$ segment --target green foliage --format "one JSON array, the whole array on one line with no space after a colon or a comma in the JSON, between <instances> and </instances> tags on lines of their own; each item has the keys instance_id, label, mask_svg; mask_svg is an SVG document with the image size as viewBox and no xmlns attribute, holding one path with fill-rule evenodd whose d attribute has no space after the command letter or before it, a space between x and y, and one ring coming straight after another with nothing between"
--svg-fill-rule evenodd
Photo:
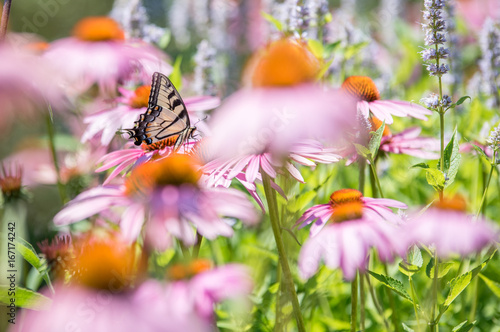
<instances>
[{"instance_id":1,"label":"green foliage","mask_svg":"<svg viewBox=\"0 0 500 332\"><path fill-rule=\"evenodd\" d=\"M455 263L453 262L441 262L443 263L438 263L438 270L437 277L438 279L442 278L447 275L451 268L454 267ZM428 278L433 279L435 275L435 262L433 257L429 262L426 267L426 274Z\"/></svg>"},{"instance_id":2,"label":"green foliage","mask_svg":"<svg viewBox=\"0 0 500 332\"><path fill-rule=\"evenodd\" d=\"M393 278L389 276L378 274L372 271L367 272L371 275L376 279L387 287L393 290L394 292L402 297L407 300L413 303L413 301L409 294L406 291L404 286L400 281Z\"/></svg>"},{"instance_id":3,"label":"green foliage","mask_svg":"<svg viewBox=\"0 0 500 332\"><path fill-rule=\"evenodd\" d=\"M174 63L172 72L169 77L170 80L175 87L179 92L182 90L182 77L181 70L182 56L178 56L180 57L177 57Z\"/></svg>"},{"instance_id":4,"label":"green foliage","mask_svg":"<svg viewBox=\"0 0 500 332\"><path fill-rule=\"evenodd\" d=\"M16 248L26 261L34 267L39 273L48 285L52 288L51 281L48 272L49 270L47 266L47 262L44 258L40 258L30 243L19 237L16 244Z\"/></svg>"},{"instance_id":5,"label":"green foliage","mask_svg":"<svg viewBox=\"0 0 500 332\"><path fill-rule=\"evenodd\" d=\"M423 258L420 249L416 246L412 246L407 253L407 259L400 262L399 265L399 271L404 274L410 277L419 271L423 264Z\"/></svg>"},{"instance_id":6,"label":"green foliage","mask_svg":"<svg viewBox=\"0 0 500 332\"><path fill-rule=\"evenodd\" d=\"M446 174L446 178L445 187L447 187L453 182L458 171L461 159L461 156L459 152L459 146L456 128L450 141L446 147L444 151L444 173ZM440 162L438 162L437 168L440 169Z\"/></svg>"},{"instance_id":7,"label":"green foliage","mask_svg":"<svg viewBox=\"0 0 500 332\"><path fill-rule=\"evenodd\" d=\"M39 293L32 291L28 289L19 287L15 287L14 291L7 286L0 285L0 303L3 303L5 305L10 305L12 299L15 299L15 306L21 308L25 308L35 310L44 310L48 309L52 301L47 297ZM15 293L14 297L11 295Z\"/></svg>"}]
</instances>

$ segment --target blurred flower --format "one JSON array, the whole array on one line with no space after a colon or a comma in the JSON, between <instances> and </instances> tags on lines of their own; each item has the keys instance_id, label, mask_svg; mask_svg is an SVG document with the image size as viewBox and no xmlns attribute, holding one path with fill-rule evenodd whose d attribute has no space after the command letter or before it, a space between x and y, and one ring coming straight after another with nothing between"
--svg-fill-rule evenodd
<instances>
[{"instance_id":1,"label":"blurred flower","mask_svg":"<svg viewBox=\"0 0 500 332\"><path fill-rule=\"evenodd\" d=\"M479 31L488 17L496 20L500 19L500 3L496 0L482 0L479 7L477 1L473 0L458 0L457 8L460 13L462 18L464 18L469 27L474 30Z\"/></svg>"},{"instance_id":2,"label":"blurred flower","mask_svg":"<svg viewBox=\"0 0 500 332\"><path fill-rule=\"evenodd\" d=\"M426 114L427 116L433 113L419 105L410 102L391 100L381 100L379 92L371 78L364 76L350 76L342 83L342 89L357 99L357 109L364 117L368 119L371 112L374 116L387 124L393 124L393 119L391 115L403 117L409 116L423 120L427 120Z\"/></svg>"},{"instance_id":3,"label":"blurred flower","mask_svg":"<svg viewBox=\"0 0 500 332\"><path fill-rule=\"evenodd\" d=\"M6 168L2 162L1 167L0 182L0 186L1 194L3 195L3 199L17 198L21 195L23 172L23 170L20 165L12 166Z\"/></svg>"},{"instance_id":4,"label":"blurred flower","mask_svg":"<svg viewBox=\"0 0 500 332\"><path fill-rule=\"evenodd\" d=\"M68 92L72 95L84 92L95 84L106 94L114 94L117 84L131 78L136 70L140 71L142 79L147 79L156 71L161 71L168 75L172 68L165 61L165 55L160 51L142 42L125 41L124 33L116 21L107 17L87 17L78 22L73 31L73 37L61 39L52 43L43 56L51 61L66 75Z\"/></svg>"},{"instance_id":5,"label":"blurred flower","mask_svg":"<svg viewBox=\"0 0 500 332\"><path fill-rule=\"evenodd\" d=\"M194 57L195 64L193 88L196 93L202 95L216 95L216 88L214 78L214 71L216 50L211 46L207 40L202 40L197 47L197 51Z\"/></svg>"},{"instance_id":6,"label":"blurred flower","mask_svg":"<svg viewBox=\"0 0 500 332\"><path fill-rule=\"evenodd\" d=\"M118 90L122 96L115 99L116 104L111 108L100 110L95 113L88 116L84 119L84 123L88 124L87 128L82 137L82 142L85 142L99 135L102 146L107 146L115 136L117 131L123 128L130 128L134 127L134 122L138 120L140 115L146 112L148 106L151 87L148 85L143 85L134 90L134 91L119 87ZM197 112L203 112L217 107L220 103L220 99L215 97L205 96L195 96L183 99L192 121L199 120L196 115ZM98 106L102 106L98 102Z\"/></svg>"},{"instance_id":7,"label":"blurred flower","mask_svg":"<svg viewBox=\"0 0 500 332\"><path fill-rule=\"evenodd\" d=\"M335 210L344 208L344 204L355 202L360 204L363 214L371 220L386 221L396 225L401 223L400 219L389 207L401 209L406 209L407 205L398 201L390 199L373 198L365 197L360 191L353 189L340 189L331 194L329 203L314 206L308 209L296 223L295 226L299 226L299 229L311 224L310 237L316 236L327 223L331 220L335 221Z\"/></svg>"},{"instance_id":8,"label":"blurred flower","mask_svg":"<svg viewBox=\"0 0 500 332\"><path fill-rule=\"evenodd\" d=\"M28 119L32 122L34 117L38 114L35 110L40 110L47 111L49 104L55 109L62 109L65 103L63 92L57 85L61 78L60 72L47 61L25 49L17 49L3 44L0 48L0 88L0 115L3 119L0 123L0 128L2 132L8 131L10 124L14 121L23 121Z\"/></svg>"},{"instance_id":9,"label":"blurred flower","mask_svg":"<svg viewBox=\"0 0 500 332\"><path fill-rule=\"evenodd\" d=\"M387 136L383 136L381 141L380 150L388 153L401 154L427 159L435 159L439 158L439 152L440 146L439 140L432 137L418 137L422 129L419 127L413 127L396 134L391 134Z\"/></svg>"},{"instance_id":10,"label":"blurred flower","mask_svg":"<svg viewBox=\"0 0 500 332\"><path fill-rule=\"evenodd\" d=\"M446 258L454 254L465 256L481 250L495 241L499 241L498 231L488 221L481 219L474 221L471 216L466 215L466 207L465 200L460 197L455 197L451 199L446 199L441 202L436 202L422 214L418 214L409 217L409 220L402 229L401 243L404 243L404 250L412 245L421 243L427 246L434 245L438 256L442 258Z\"/></svg>"},{"instance_id":11,"label":"blurred flower","mask_svg":"<svg viewBox=\"0 0 500 332\"><path fill-rule=\"evenodd\" d=\"M500 74L500 29L499 24L494 22L491 18L487 18L479 36L479 43L481 48L482 56L481 60L479 62L479 66L482 78L482 88L484 92L490 99L488 102L491 106L496 107L500 106L500 95L498 90L500 84L499 80Z\"/></svg>"},{"instance_id":12,"label":"blurred flower","mask_svg":"<svg viewBox=\"0 0 500 332\"><path fill-rule=\"evenodd\" d=\"M311 209L301 219L307 214L311 221L318 218L321 223L331 222L315 235L311 236L302 247L299 255L298 264L301 277L306 279L311 277L317 271L320 261L324 260L326 266L332 269L341 268L346 279L351 280L355 277L357 270L365 270L370 247L376 248L380 259L384 261L391 260L396 249L395 243L396 235L394 226L380 221L381 216L369 209L360 198L351 199L353 195L347 195L344 200L332 202L336 206L328 210L323 206L315 207L317 212ZM377 210L386 209L383 205L377 207ZM393 212L385 211L385 215ZM312 213L317 213L315 218ZM332 196L340 192L336 191Z\"/></svg>"},{"instance_id":13,"label":"blurred flower","mask_svg":"<svg viewBox=\"0 0 500 332\"><path fill-rule=\"evenodd\" d=\"M486 142L492 150L496 150L500 149L500 125L498 125L495 129L491 131L490 135L486 141Z\"/></svg>"},{"instance_id":14,"label":"blurred flower","mask_svg":"<svg viewBox=\"0 0 500 332\"><path fill-rule=\"evenodd\" d=\"M223 219L223 215L240 219L248 223L255 223L258 218L253 206L240 191L229 189L222 190L205 188L198 182L200 175L194 162L191 158L185 155L174 155L155 162L148 162L136 167L127 180L124 186L118 187L114 186L96 187L81 194L72 201L54 217L54 222L59 225L76 222L108 209L113 206L123 206L128 208L123 212L120 226L124 237L129 241L133 241L137 238L146 219L148 220L146 227L146 240L155 248L164 249L171 245L171 236L178 238L188 245L193 245L196 241L196 237L191 225L195 226L198 232L209 239L214 239L217 235L230 236L234 233L232 229Z\"/></svg>"},{"instance_id":15,"label":"blurred flower","mask_svg":"<svg viewBox=\"0 0 500 332\"><path fill-rule=\"evenodd\" d=\"M38 243L38 247L46 259L47 259L48 265L52 274L52 278L55 278L59 280L64 280L64 277L67 271L71 269L73 250L72 242L70 234L63 234L61 235L56 235L49 244L48 238L42 241L43 242Z\"/></svg>"}]
</instances>

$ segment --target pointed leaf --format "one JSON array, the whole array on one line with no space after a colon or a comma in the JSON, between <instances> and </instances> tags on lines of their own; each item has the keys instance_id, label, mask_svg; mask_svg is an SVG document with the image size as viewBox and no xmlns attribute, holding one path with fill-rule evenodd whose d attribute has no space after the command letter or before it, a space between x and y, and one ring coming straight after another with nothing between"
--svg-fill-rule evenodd
<instances>
[{"instance_id":1,"label":"pointed leaf","mask_svg":"<svg viewBox=\"0 0 500 332\"><path fill-rule=\"evenodd\" d=\"M383 132L385 127L385 120L384 120L380 127L379 127L371 137L368 145L368 149L370 150L372 156L375 158L377 155L380 145L383 136Z\"/></svg>"},{"instance_id":2,"label":"pointed leaf","mask_svg":"<svg viewBox=\"0 0 500 332\"><path fill-rule=\"evenodd\" d=\"M22 255L25 260L38 270L42 269L45 265L45 261L39 257L35 250L31 244L25 240L21 238L17 238L16 248L21 255Z\"/></svg>"},{"instance_id":3,"label":"pointed leaf","mask_svg":"<svg viewBox=\"0 0 500 332\"><path fill-rule=\"evenodd\" d=\"M323 59L324 55L324 49L323 45L320 41L313 39L308 39L307 43L310 50L316 58L321 59Z\"/></svg>"},{"instance_id":4,"label":"pointed leaf","mask_svg":"<svg viewBox=\"0 0 500 332\"><path fill-rule=\"evenodd\" d=\"M471 323L466 323L469 321L467 320L458 325L452 329L452 332L467 332L471 330L474 326L476 322L477 321L475 321Z\"/></svg>"},{"instance_id":5,"label":"pointed leaf","mask_svg":"<svg viewBox=\"0 0 500 332\"><path fill-rule=\"evenodd\" d=\"M488 278L484 275L483 274L479 274L479 276L485 283L491 291L496 297L500 298L500 283L499 283Z\"/></svg>"},{"instance_id":6,"label":"pointed leaf","mask_svg":"<svg viewBox=\"0 0 500 332\"><path fill-rule=\"evenodd\" d=\"M170 80L177 90L180 91L182 90L182 79L181 68L180 68L182 60L182 56L178 56L175 61L174 63L172 72L169 77Z\"/></svg>"},{"instance_id":7,"label":"pointed leaf","mask_svg":"<svg viewBox=\"0 0 500 332\"><path fill-rule=\"evenodd\" d=\"M1 285L0 288L0 303L7 305L12 303L11 299L15 299L15 306L17 307L26 308L34 310L47 310L51 303L51 299L39 293L23 288L16 286L13 292L8 286Z\"/></svg>"},{"instance_id":8,"label":"pointed leaf","mask_svg":"<svg viewBox=\"0 0 500 332\"><path fill-rule=\"evenodd\" d=\"M409 168L421 168L425 169L430 168L428 164L426 163L420 163L413 165Z\"/></svg>"},{"instance_id":9,"label":"pointed leaf","mask_svg":"<svg viewBox=\"0 0 500 332\"><path fill-rule=\"evenodd\" d=\"M357 153L365 158L370 160L372 157L370 150L364 146L356 143L353 143L356 149Z\"/></svg>"},{"instance_id":10,"label":"pointed leaf","mask_svg":"<svg viewBox=\"0 0 500 332\"><path fill-rule=\"evenodd\" d=\"M455 105L458 105L456 106L460 105L468 99L471 101L472 101L471 97L469 96L464 96L462 97L457 101Z\"/></svg>"},{"instance_id":11,"label":"pointed leaf","mask_svg":"<svg viewBox=\"0 0 500 332\"><path fill-rule=\"evenodd\" d=\"M399 295L404 298L413 303L413 301L409 295L406 291L404 286L400 281L393 278L370 271L368 271L373 277L382 283L386 286L394 291Z\"/></svg>"},{"instance_id":12,"label":"pointed leaf","mask_svg":"<svg viewBox=\"0 0 500 332\"><path fill-rule=\"evenodd\" d=\"M457 130L456 128L450 141L446 147L444 151L444 171L447 177L445 185L446 187L453 183L455 177L457 173L460 164L461 156L459 152L459 144L457 134ZM440 170L440 162L438 162L438 167Z\"/></svg>"},{"instance_id":13,"label":"pointed leaf","mask_svg":"<svg viewBox=\"0 0 500 332\"><path fill-rule=\"evenodd\" d=\"M491 161L488 159L490 159L486 154L484 150L480 147L477 145L473 143L471 143L473 148L484 158L488 161Z\"/></svg>"},{"instance_id":14,"label":"pointed leaf","mask_svg":"<svg viewBox=\"0 0 500 332\"><path fill-rule=\"evenodd\" d=\"M441 263L438 263L438 273L437 277L438 279L444 277L449 271L453 266L455 264L452 262L445 262ZM434 258L432 258L429 262L426 267L426 274L430 279L434 279L434 275L435 265Z\"/></svg>"},{"instance_id":15,"label":"pointed leaf","mask_svg":"<svg viewBox=\"0 0 500 332\"><path fill-rule=\"evenodd\" d=\"M326 55L329 56L333 53L338 46L340 46L341 42L341 40L339 40L332 43L330 43L324 46L324 50Z\"/></svg>"},{"instance_id":16,"label":"pointed leaf","mask_svg":"<svg viewBox=\"0 0 500 332\"><path fill-rule=\"evenodd\" d=\"M438 169L432 168L428 168L430 169L425 169L426 171L426 178L429 185L433 186L435 190L439 191L444 189L445 179L445 177L443 173Z\"/></svg>"},{"instance_id":17,"label":"pointed leaf","mask_svg":"<svg viewBox=\"0 0 500 332\"><path fill-rule=\"evenodd\" d=\"M332 59L327 62L323 64L322 64L321 68L316 77L317 80L320 80L328 71L333 61L333 59Z\"/></svg>"},{"instance_id":18,"label":"pointed leaf","mask_svg":"<svg viewBox=\"0 0 500 332\"><path fill-rule=\"evenodd\" d=\"M407 258L399 263L399 271L404 274L410 277L419 271L423 264L423 260L420 249L415 245L410 248L407 254Z\"/></svg>"},{"instance_id":19,"label":"pointed leaf","mask_svg":"<svg viewBox=\"0 0 500 332\"><path fill-rule=\"evenodd\" d=\"M265 12L261 12L262 17L275 26L278 31L282 31L283 29L283 24L277 19L273 16Z\"/></svg>"}]
</instances>

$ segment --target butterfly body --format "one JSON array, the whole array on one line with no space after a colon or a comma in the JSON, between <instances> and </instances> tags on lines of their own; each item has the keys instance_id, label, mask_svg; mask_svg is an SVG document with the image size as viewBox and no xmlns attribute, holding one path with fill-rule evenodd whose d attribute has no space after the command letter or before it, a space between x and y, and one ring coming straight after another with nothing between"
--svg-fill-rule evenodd
<instances>
[{"instance_id":1,"label":"butterfly body","mask_svg":"<svg viewBox=\"0 0 500 332\"><path fill-rule=\"evenodd\" d=\"M149 98L148 107L145 113L141 114L139 120L135 122L135 127L127 130L135 145L141 145L143 142L149 145L155 144L163 140L177 136L174 145L176 151L185 141L191 137L196 128L191 126L186 107L180 95L170 80L163 74L155 72L152 79L151 92Z\"/></svg>"}]
</instances>

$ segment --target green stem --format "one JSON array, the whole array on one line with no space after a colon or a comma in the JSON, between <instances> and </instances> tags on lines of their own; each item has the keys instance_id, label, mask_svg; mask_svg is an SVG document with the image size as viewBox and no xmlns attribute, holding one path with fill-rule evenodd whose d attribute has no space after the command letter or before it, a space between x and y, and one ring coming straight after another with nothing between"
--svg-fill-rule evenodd
<instances>
[{"instance_id":1,"label":"green stem","mask_svg":"<svg viewBox=\"0 0 500 332\"><path fill-rule=\"evenodd\" d=\"M472 301L472 305L470 310L469 321L473 322L476 315L478 300L478 296L479 284L478 279L480 279L476 277L472 282L472 297L473 297Z\"/></svg>"},{"instance_id":2,"label":"green stem","mask_svg":"<svg viewBox=\"0 0 500 332\"><path fill-rule=\"evenodd\" d=\"M49 145L56 175L57 185L61 201L64 205L68 200L65 186L62 182L61 177L57 154L55 144L54 129L53 122L51 114L52 114L52 110L49 105L49 112L46 116L47 131L49 138Z\"/></svg>"},{"instance_id":3,"label":"green stem","mask_svg":"<svg viewBox=\"0 0 500 332\"><path fill-rule=\"evenodd\" d=\"M430 317L432 320L429 324L431 332L435 332L436 331L440 316L435 317L436 307L437 307L438 285L438 261L437 252L435 249L434 254L434 268L433 283L432 298L431 317Z\"/></svg>"},{"instance_id":4,"label":"green stem","mask_svg":"<svg viewBox=\"0 0 500 332\"><path fill-rule=\"evenodd\" d=\"M278 332L283 330L282 325L282 314L281 316L282 311L280 306L281 302L282 290L282 280L281 265L279 261L278 260L277 269L277 273L276 282L280 283L279 284L279 287L277 292L276 293L276 297L275 318L275 324L274 331Z\"/></svg>"},{"instance_id":5,"label":"green stem","mask_svg":"<svg viewBox=\"0 0 500 332\"><path fill-rule=\"evenodd\" d=\"M362 331L365 331L365 290L363 274L359 273L359 282L360 302L360 327Z\"/></svg>"},{"instance_id":6,"label":"green stem","mask_svg":"<svg viewBox=\"0 0 500 332\"><path fill-rule=\"evenodd\" d=\"M476 214L476 219L478 218L481 213L483 206L484 202L485 202L488 190L492 176L493 172L495 168L496 162L496 149L493 153L491 164L491 167L486 184L478 210Z\"/></svg>"},{"instance_id":7,"label":"green stem","mask_svg":"<svg viewBox=\"0 0 500 332\"><path fill-rule=\"evenodd\" d=\"M411 276L409 276L409 280L411 295L413 303L414 310L417 323L418 331L422 330L421 329L420 323L420 319L418 314L417 303L417 298L415 290L415 287L412 279Z\"/></svg>"},{"instance_id":8,"label":"green stem","mask_svg":"<svg viewBox=\"0 0 500 332\"><path fill-rule=\"evenodd\" d=\"M358 190L362 193L364 194L365 180L365 173L366 161L363 157L359 157L358 160L359 173L358 184Z\"/></svg>"},{"instance_id":9,"label":"green stem","mask_svg":"<svg viewBox=\"0 0 500 332\"><path fill-rule=\"evenodd\" d=\"M440 169L444 174L444 113L441 111L439 112L440 118L440 165ZM443 189L439 191L439 196L441 202L443 199L444 193L444 189Z\"/></svg>"},{"instance_id":10,"label":"green stem","mask_svg":"<svg viewBox=\"0 0 500 332\"><path fill-rule=\"evenodd\" d=\"M198 233L198 230L196 233L197 241L193 248L192 255L193 259L199 258L198 257L200 248L203 238L203 236L202 235Z\"/></svg>"},{"instance_id":11,"label":"green stem","mask_svg":"<svg viewBox=\"0 0 500 332\"><path fill-rule=\"evenodd\" d=\"M377 173L375 168L374 161L373 161L371 162L370 163L370 167L374 178L376 183L379 194L381 198L385 198L384 197L382 190Z\"/></svg>"},{"instance_id":12,"label":"green stem","mask_svg":"<svg viewBox=\"0 0 500 332\"><path fill-rule=\"evenodd\" d=\"M369 290L371 296L375 307L378 313L383 320L386 330L387 331L391 330L390 329L389 324L385 317L383 308L381 306L378 300L374 289L370 281L369 276L368 274L363 274L365 275Z\"/></svg>"},{"instance_id":13,"label":"green stem","mask_svg":"<svg viewBox=\"0 0 500 332\"><path fill-rule=\"evenodd\" d=\"M354 279L351 283L351 332L356 332L357 328L357 309L358 299L357 295L358 291L358 276L357 273Z\"/></svg>"},{"instance_id":14,"label":"green stem","mask_svg":"<svg viewBox=\"0 0 500 332\"><path fill-rule=\"evenodd\" d=\"M391 320L394 326L394 331L399 332L400 330L400 326L398 315L398 311L396 305L396 301L394 297L391 289L387 288L385 288L389 301L390 305L392 311ZM384 270L386 275L389 275L387 264L384 263L383 266L384 266Z\"/></svg>"},{"instance_id":15,"label":"green stem","mask_svg":"<svg viewBox=\"0 0 500 332\"><path fill-rule=\"evenodd\" d=\"M299 332L306 332L303 319L292 276L288 262L279 224L279 216L276 193L271 186L271 178L262 170L262 179L266 198L268 206L271 224L279 256L281 266L286 287L291 296L293 309Z\"/></svg>"}]
</instances>

